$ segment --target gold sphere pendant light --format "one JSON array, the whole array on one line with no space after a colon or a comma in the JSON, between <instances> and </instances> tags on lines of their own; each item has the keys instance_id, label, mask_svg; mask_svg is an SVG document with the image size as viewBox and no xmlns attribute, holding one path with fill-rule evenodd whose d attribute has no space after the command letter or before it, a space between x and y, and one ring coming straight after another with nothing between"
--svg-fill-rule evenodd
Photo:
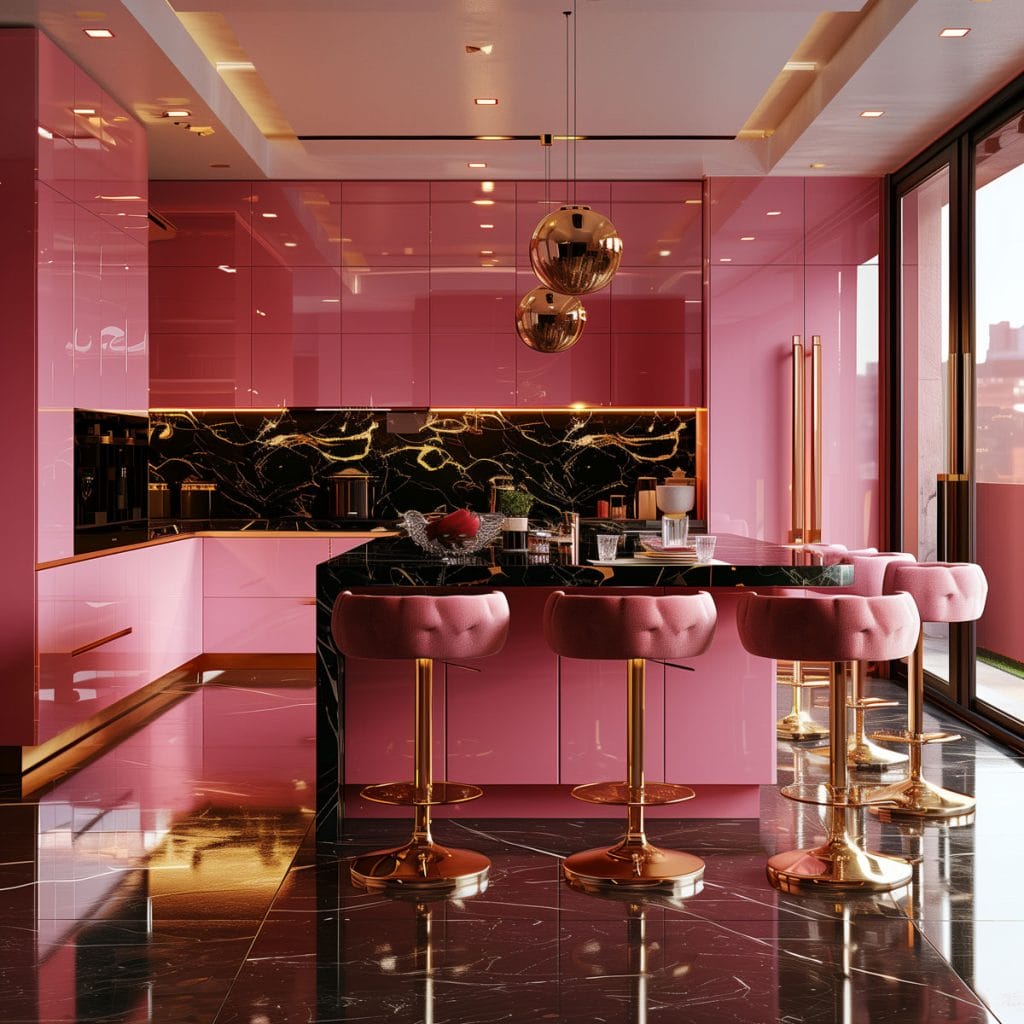
<instances>
[{"instance_id":1,"label":"gold sphere pendant light","mask_svg":"<svg viewBox=\"0 0 1024 1024\"><path fill-rule=\"evenodd\" d=\"M576 180L576 144L579 138L576 131L576 23L574 2L572 11L563 12L566 18L566 192L570 193L569 157L572 159L571 199L556 212L545 215L534 230L529 247L530 264L539 280L553 290L569 295L581 295L591 293L607 286L618 269L622 254L622 241L610 219L587 206L575 204ZM569 130L570 66L569 17L573 17L571 70L572 131Z\"/></svg>"},{"instance_id":2,"label":"gold sphere pendant light","mask_svg":"<svg viewBox=\"0 0 1024 1024\"><path fill-rule=\"evenodd\" d=\"M543 286L538 286L526 294L518 305L516 315L516 327L522 341L529 347L539 352L551 354L565 351L575 345L581 336L586 320L586 311L578 297L556 293Z\"/></svg>"}]
</instances>

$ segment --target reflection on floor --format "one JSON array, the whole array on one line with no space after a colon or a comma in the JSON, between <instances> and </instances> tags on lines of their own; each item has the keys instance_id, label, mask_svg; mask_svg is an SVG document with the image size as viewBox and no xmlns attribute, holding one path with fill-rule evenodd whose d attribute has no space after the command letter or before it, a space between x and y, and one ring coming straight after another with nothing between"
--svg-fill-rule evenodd
<instances>
[{"instance_id":1,"label":"reflection on floor","mask_svg":"<svg viewBox=\"0 0 1024 1024\"><path fill-rule=\"evenodd\" d=\"M441 821L437 837L482 850L495 862L488 891L459 902L406 902L360 893L349 886L343 858L317 858L310 840L313 757L313 679L301 673L232 672L209 682L115 748L30 802L0 806L0 1017L5 1022L252 1024L319 1021L476 1023L528 1021L851 1022L1024 1021L1019 950L1024 942L1024 891L1017 882L1024 773L1022 761L973 734L960 744L926 747L926 775L947 786L978 794L980 808L976 825L920 831L865 820L869 841L885 850L920 857L911 889L894 897L839 901L781 896L764 881L767 855L814 839L821 829L817 809L789 803L765 786L760 820L651 822L652 839L698 853L707 860L705 889L691 900L614 900L577 894L558 880L561 855L614 838L615 821ZM360 824L346 843L345 855L404 836L402 823L379 820ZM780 781L823 773L822 760L784 743L780 748Z\"/></svg>"}]
</instances>

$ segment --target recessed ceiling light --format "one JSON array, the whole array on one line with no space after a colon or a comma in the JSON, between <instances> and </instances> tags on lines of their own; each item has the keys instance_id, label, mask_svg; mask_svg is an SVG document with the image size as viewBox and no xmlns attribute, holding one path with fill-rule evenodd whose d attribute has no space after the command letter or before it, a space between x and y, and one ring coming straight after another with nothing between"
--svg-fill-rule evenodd
<instances>
[{"instance_id":1,"label":"recessed ceiling light","mask_svg":"<svg viewBox=\"0 0 1024 1024\"><path fill-rule=\"evenodd\" d=\"M751 241L755 240L755 236L741 236L740 240L743 241Z\"/></svg>"},{"instance_id":2,"label":"recessed ceiling light","mask_svg":"<svg viewBox=\"0 0 1024 1024\"><path fill-rule=\"evenodd\" d=\"M487 167L487 164L484 162L467 162L467 167L471 169L483 169Z\"/></svg>"},{"instance_id":3,"label":"recessed ceiling light","mask_svg":"<svg viewBox=\"0 0 1024 1024\"><path fill-rule=\"evenodd\" d=\"M481 223L480 226L481 229L493 229L495 224L488 223Z\"/></svg>"},{"instance_id":4,"label":"recessed ceiling light","mask_svg":"<svg viewBox=\"0 0 1024 1024\"><path fill-rule=\"evenodd\" d=\"M285 247L293 248L298 246L298 243L292 241L288 241L283 243Z\"/></svg>"},{"instance_id":5,"label":"recessed ceiling light","mask_svg":"<svg viewBox=\"0 0 1024 1024\"><path fill-rule=\"evenodd\" d=\"M940 31L939 36L943 38L961 38L965 36L970 32L970 28L948 27Z\"/></svg>"},{"instance_id":6,"label":"recessed ceiling light","mask_svg":"<svg viewBox=\"0 0 1024 1024\"><path fill-rule=\"evenodd\" d=\"M766 216L780 216L783 212L779 210L770 210L766 212Z\"/></svg>"},{"instance_id":7,"label":"recessed ceiling light","mask_svg":"<svg viewBox=\"0 0 1024 1024\"><path fill-rule=\"evenodd\" d=\"M494 106L498 105L498 99L493 97L478 97L473 100L476 105L489 106Z\"/></svg>"},{"instance_id":8,"label":"recessed ceiling light","mask_svg":"<svg viewBox=\"0 0 1024 1024\"><path fill-rule=\"evenodd\" d=\"M251 71L255 70L255 65L250 61L216 61L215 66L218 71Z\"/></svg>"},{"instance_id":9,"label":"recessed ceiling light","mask_svg":"<svg viewBox=\"0 0 1024 1024\"><path fill-rule=\"evenodd\" d=\"M808 166L812 169L822 169L828 166L825 162L813 162Z\"/></svg>"},{"instance_id":10,"label":"recessed ceiling light","mask_svg":"<svg viewBox=\"0 0 1024 1024\"><path fill-rule=\"evenodd\" d=\"M861 112L859 116L863 118L877 118L883 116L885 112L882 110L866 110Z\"/></svg>"},{"instance_id":11,"label":"recessed ceiling light","mask_svg":"<svg viewBox=\"0 0 1024 1024\"><path fill-rule=\"evenodd\" d=\"M184 109L171 109L163 111L162 116L166 118L186 118L191 116L191 111Z\"/></svg>"},{"instance_id":12,"label":"recessed ceiling light","mask_svg":"<svg viewBox=\"0 0 1024 1024\"><path fill-rule=\"evenodd\" d=\"M493 50L493 44L479 44L481 45L465 44L465 52L468 54L482 53L489 56Z\"/></svg>"},{"instance_id":13,"label":"recessed ceiling light","mask_svg":"<svg viewBox=\"0 0 1024 1024\"><path fill-rule=\"evenodd\" d=\"M87 116L96 114L96 109L89 107L72 107L72 112L77 115Z\"/></svg>"},{"instance_id":14,"label":"recessed ceiling light","mask_svg":"<svg viewBox=\"0 0 1024 1024\"><path fill-rule=\"evenodd\" d=\"M477 199L472 201L474 205L483 206L491 206L495 205L495 201L491 199Z\"/></svg>"},{"instance_id":15,"label":"recessed ceiling light","mask_svg":"<svg viewBox=\"0 0 1024 1024\"><path fill-rule=\"evenodd\" d=\"M785 63L783 69L786 71L797 72L795 71L805 72L809 72L817 70L817 62L813 61L808 61L792 60Z\"/></svg>"},{"instance_id":16,"label":"recessed ceiling light","mask_svg":"<svg viewBox=\"0 0 1024 1024\"><path fill-rule=\"evenodd\" d=\"M659 251L658 255L661 257L666 257L671 255L671 250L664 249Z\"/></svg>"},{"instance_id":17,"label":"recessed ceiling light","mask_svg":"<svg viewBox=\"0 0 1024 1024\"><path fill-rule=\"evenodd\" d=\"M481 191L485 193L492 193L495 189L495 183L492 181L482 181L481 184Z\"/></svg>"},{"instance_id":18,"label":"recessed ceiling light","mask_svg":"<svg viewBox=\"0 0 1024 1024\"><path fill-rule=\"evenodd\" d=\"M719 259L719 261L725 263L732 262L732 258L730 257L723 257Z\"/></svg>"},{"instance_id":19,"label":"recessed ceiling light","mask_svg":"<svg viewBox=\"0 0 1024 1024\"><path fill-rule=\"evenodd\" d=\"M265 212L260 215L266 219L275 219L279 216L275 213L271 212Z\"/></svg>"},{"instance_id":20,"label":"recessed ceiling light","mask_svg":"<svg viewBox=\"0 0 1024 1024\"><path fill-rule=\"evenodd\" d=\"M89 38L114 38L114 33L108 29L83 29L83 31Z\"/></svg>"}]
</instances>

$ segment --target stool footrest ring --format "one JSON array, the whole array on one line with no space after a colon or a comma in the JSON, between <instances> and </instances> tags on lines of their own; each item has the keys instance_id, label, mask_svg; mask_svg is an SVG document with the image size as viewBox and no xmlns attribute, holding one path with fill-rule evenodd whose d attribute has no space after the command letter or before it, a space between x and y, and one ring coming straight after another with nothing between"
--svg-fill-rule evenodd
<instances>
[{"instance_id":1,"label":"stool footrest ring","mask_svg":"<svg viewBox=\"0 0 1024 1024\"><path fill-rule=\"evenodd\" d=\"M432 806L465 802L479 798L484 794L482 788L474 785L445 781L435 781L428 786L427 799L422 799L417 796L416 788L412 782L394 782L369 785L360 790L360 796L370 801L384 804L406 806Z\"/></svg>"},{"instance_id":2,"label":"stool footrest ring","mask_svg":"<svg viewBox=\"0 0 1024 1024\"><path fill-rule=\"evenodd\" d=\"M942 731L916 734L905 731L896 731L894 732L880 732L872 733L869 738L880 742L901 743L921 746L933 743L943 743L957 741L963 739L960 734Z\"/></svg>"},{"instance_id":3,"label":"stool footrest ring","mask_svg":"<svg viewBox=\"0 0 1024 1024\"><path fill-rule=\"evenodd\" d=\"M847 699L847 707L859 710L870 710L883 708L896 707L900 706L898 701L875 697L864 697L857 699Z\"/></svg>"},{"instance_id":4,"label":"stool footrest ring","mask_svg":"<svg viewBox=\"0 0 1024 1024\"><path fill-rule=\"evenodd\" d=\"M692 788L678 784L666 783L646 783L640 791L631 795L629 787L623 782L596 782L577 786L570 792L573 797L584 802L609 805L638 806L658 806L686 801L694 798L696 794Z\"/></svg>"},{"instance_id":5,"label":"stool footrest ring","mask_svg":"<svg viewBox=\"0 0 1024 1024\"><path fill-rule=\"evenodd\" d=\"M837 789L829 784L801 783L782 787L780 791L783 796L796 802L835 807L858 807L889 802L893 799L888 787L873 785L852 784L843 789Z\"/></svg>"}]
</instances>

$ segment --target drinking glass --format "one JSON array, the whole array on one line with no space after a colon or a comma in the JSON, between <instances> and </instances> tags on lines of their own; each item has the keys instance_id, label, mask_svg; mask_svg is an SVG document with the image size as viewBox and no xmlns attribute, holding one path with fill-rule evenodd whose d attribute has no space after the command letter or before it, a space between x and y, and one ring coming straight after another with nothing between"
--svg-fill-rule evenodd
<instances>
[{"instance_id":1,"label":"drinking glass","mask_svg":"<svg viewBox=\"0 0 1024 1024\"><path fill-rule=\"evenodd\" d=\"M614 560L619 540L619 534L600 534L596 536L598 560L603 561L610 561Z\"/></svg>"},{"instance_id":2,"label":"drinking glass","mask_svg":"<svg viewBox=\"0 0 1024 1024\"><path fill-rule=\"evenodd\" d=\"M705 563L711 561L714 553L717 537L714 535L695 535L693 539L697 562Z\"/></svg>"}]
</instances>

